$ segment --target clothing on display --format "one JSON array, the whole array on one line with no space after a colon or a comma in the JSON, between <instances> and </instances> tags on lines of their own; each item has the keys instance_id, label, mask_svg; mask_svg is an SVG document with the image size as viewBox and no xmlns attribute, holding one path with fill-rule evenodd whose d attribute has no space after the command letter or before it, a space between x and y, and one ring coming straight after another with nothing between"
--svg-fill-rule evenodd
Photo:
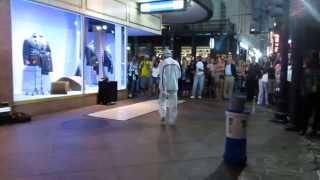
<instances>
[{"instance_id":1,"label":"clothing on display","mask_svg":"<svg viewBox=\"0 0 320 180\"><path fill-rule=\"evenodd\" d=\"M29 66L39 66L41 69L42 74L48 74L48 73L53 71L51 54L51 50L49 44L42 35L35 33L31 36L31 37L25 40L24 39L23 48L23 55L24 65Z\"/></svg>"},{"instance_id":2,"label":"clothing on display","mask_svg":"<svg viewBox=\"0 0 320 180\"><path fill-rule=\"evenodd\" d=\"M41 71L40 67L36 66L25 66L23 72L23 78L22 85L22 89L25 95L35 95L40 93L41 85Z\"/></svg>"},{"instance_id":3,"label":"clothing on display","mask_svg":"<svg viewBox=\"0 0 320 180\"><path fill-rule=\"evenodd\" d=\"M104 51L104 55L103 66L106 67L107 67L108 72L112 74L113 74L113 70L112 57L110 53L106 50Z\"/></svg>"},{"instance_id":4,"label":"clothing on display","mask_svg":"<svg viewBox=\"0 0 320 180\"><path fill-rule=\"evenodd\" d=\"M86 66L85 69L87 76L86 75L86 80L87 84L96 85L97 85L100 76L106 77L110 78L110 74L113 74L113 68L112 57L111 53L107 50L107 47L100 49L104 46L105 42L101 42L106 38L103 38L105 34L99 34L105 32L95 32L95 36L96 40L91 40L85 48L85 62ZM101 67L103 72L98 73ZM100 53L102 52L103 54Z\"/></svg>"},{"instance_id":5,"label":"clothing on display","mask_svg":"<svg viewBox=\"0 0 320 180\"><path fill-rule=\"evenodd\" d=\"M92 40L85 48L85 62L87 63L84 63L88 66L96 66L98 62L98 60L95 52L94 43Z\"/></svg>"},{"instance_id":6,"label":"clothing on display","mask_svg":"<svg viewBox=\"0 0 320 180\"><path fill-rule=\"evenodd\" d=\"M53 68L51 54L51 50L49 44L42 34L34 33L30 38L24 40L23 45L23 61L25 66L23 72L23 92L27 95L45 94L49 92L50 88L50 84L51 80L50 81L49 73L53 71Z\"/></svg>"},{"instance_id":7,"label":"clothing on display","mask_svg":"<svg viewBox=\"0 0 320 180\"><path fill-rule=\"evenodd\" d=\"M95 52L94 41L91 41L85 48L85 63L86 65L84 70L86 75L85 78L86 83L89 84L97 84L97 80L98 60Z\"/></svg>"}]
</instances>

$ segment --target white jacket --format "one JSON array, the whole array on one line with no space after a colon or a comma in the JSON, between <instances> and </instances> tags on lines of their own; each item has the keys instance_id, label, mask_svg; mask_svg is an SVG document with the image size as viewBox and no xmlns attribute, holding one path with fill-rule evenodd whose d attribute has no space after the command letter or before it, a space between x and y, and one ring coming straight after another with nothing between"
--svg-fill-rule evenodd
<instances>
[{"instance_id":1,"label":"white jacket","mask_svg":"<svg viewBox=\"0 0 320 180\"><path fill-rule=\"evenodd\" d=\"M178 80L181 76L181 72L180 67L177 61L169 57L170 58L166 58L163 62L161 62L159 66L160 70L160 81L159 85L160 91L165 91L163 92L172 91L178 91Z\"/></svg>"}]
</instances>

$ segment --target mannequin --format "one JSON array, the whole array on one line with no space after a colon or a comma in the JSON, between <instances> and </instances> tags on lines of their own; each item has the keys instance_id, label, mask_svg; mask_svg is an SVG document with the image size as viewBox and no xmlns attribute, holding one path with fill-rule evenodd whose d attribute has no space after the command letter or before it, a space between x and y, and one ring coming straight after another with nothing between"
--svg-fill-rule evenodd
<instances>
[{"instance_id":1,"label":"mannequin","mask_svg":"<svg viewBox=\"0 0 320 180\"><path fill-rule=\"evenodd\" d=\"M51 50L48 42L41 33L40 35L39 33L38 38L40 54L40 58L41 76L41 86L40 93L43 94L47 94L50 92L51 88L51 81L49 73L53 71L53 68L51 54Z\"/></svg>"},{"instance_id":2,"label":"mannequin","mask_svg":"<svg viewBox=\"0 0 320 180\"><path fill-rule=\"evenodd\" d=\"M104 51L104 55L103 64L105 76L106 74L109 77L112 73L113 75L113 70L112 57L110 51L108 51L107 46Z\"/></svg>"},{"instance_id":3,"label":"mannequin","mask_svg":"<svg viewBox=\"0 0 320 180\"><path fill-rule=\"evenodd\" d=\"M92 39L87 45L85 48L85 80L87 85L96 85L97 83L97 74L95 70L96 70L97 65L98 61L95 51L94 41Z\"/></svg>"},{"instance_id":4,"label":"mannequin","mask_svg":"<svg viewBox=\"0 0 320 180\"><path fill-rule=\"evenodd\" d=\"M29 66L36 66L40 64L40 60L39 53L40 55L39 48L38 35L37 33L33 33L32 36L25 40L24 39L23 46L23 55L24 65Z\"/></svg>"},{"instance_id":5,"label":"mannequin","mask_svg":"<svg viewBox=\"0 0 320 180\"><path fill-rule=\"evenodd\" d=\"M38 37L39 46L40 56L40 65L42 72L42 74L46 75L50 74L48 73L53 71L52 63L51 52L51 50L49 44L45 38L40 34Z\"/></svg>"},{"instance_id":6,"label":"mannequin","mask_svg":"<svg viewBox=\"0 0 320 180\"><path fill-rule=\"evenodd\" d=\"M26 95L47 94L50 89L50 82L49 73L53 71L52 64L51 54L51 50L49 44L45 39L44 36L38 33L33 33L28 39L24 40L23 45L23 62L25 66L23 72L23 91Z\"/></svg>"},{"instance_id":7,"label":"mannequin","mask_svg":"<svg viewBox=\"0 0 320 180\"><path fill-rule=\"evenodd\" d=\"M97 58L95 52L94 42L92 39L92 42L91 40L85 48L85 55L86 65L90 66L94 66L97 62Z\"/></svg>"}]
</instances>

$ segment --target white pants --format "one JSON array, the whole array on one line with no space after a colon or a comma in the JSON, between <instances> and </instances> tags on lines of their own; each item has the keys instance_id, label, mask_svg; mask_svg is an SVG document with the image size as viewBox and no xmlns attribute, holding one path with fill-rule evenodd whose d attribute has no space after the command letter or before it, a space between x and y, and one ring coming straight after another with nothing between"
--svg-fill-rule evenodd
<instances>
[{"instance_id":1,"label":"white pants","mask_svg":"<svg viewBox=\"0 0 320 180\"><path fill-rule=\"evenodd\" d=\"M35 95L39 94L42 88L41 83L41 68L38 66L25 66L23 70L23 76L22 87L23 93L25 93L27 95Z\"/></svg>"},{"instance_id":2,"label":"white pants","mask_svg":"<svg viewBox=\"0 0 320 180\"><path fill-rule=\"evenodd\" d=\"M168 124L172 125L175 124L176 119L177 117L178 111L177 107L178 103L177 91L169 91L168 93L160 92L159 98L160 108L159 112L161 118L165 118Z\"/></svg>"}]
</instances>

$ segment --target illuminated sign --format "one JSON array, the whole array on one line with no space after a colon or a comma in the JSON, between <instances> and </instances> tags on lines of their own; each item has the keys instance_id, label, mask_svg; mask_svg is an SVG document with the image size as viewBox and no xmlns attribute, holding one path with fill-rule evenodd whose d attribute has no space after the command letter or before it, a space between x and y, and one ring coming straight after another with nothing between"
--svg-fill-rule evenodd
<instances>
[{"instance_id":1,"label":"illuminated sign","mask_svg":"<svg viewBox=\"0 0 320 180\"><path fill-rule=\"evenodd\" d=\"M11 111L11 107L4 107L0 108L0 113L10 112Z\"/></svg>"},{"instance_id":2,"label":"illuminated sign","mask_svg":"<svg viewBox=\"0 0 320 180\"><path fill-rule=\"evenodd\" d=\"M185 10L186 6L186 4L185 0L167 0L163 1L156 1L139 3L140 12L143 13L154 13L169 12L183 10Z\"/></svg>"},{"instance_id":3,"label":"illuminated sign","mask_svg":"<svg viewBox=\"0 0 320 180\"><path fill-rule=\"evenodd\" d=\"M276 33L272 32L270 32L270 38L271 48L270 53L275 53L279 52L280 39L280 35Z\"/></svg>"}]
</instances>

